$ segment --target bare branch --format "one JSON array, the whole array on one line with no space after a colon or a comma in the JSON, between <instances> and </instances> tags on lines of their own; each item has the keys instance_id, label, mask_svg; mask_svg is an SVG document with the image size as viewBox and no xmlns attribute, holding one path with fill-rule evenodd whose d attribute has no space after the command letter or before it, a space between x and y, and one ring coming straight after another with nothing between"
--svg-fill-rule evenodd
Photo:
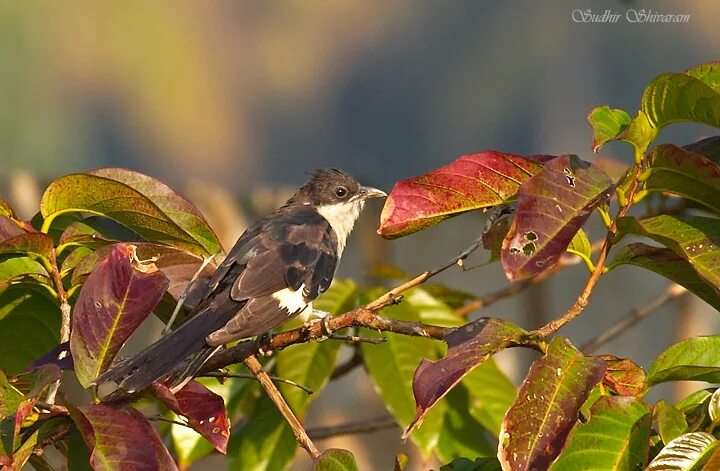
<instances>
[{"instance_id":1,"label":"bare branch","mask_svg":"<svg viewBox=\"0 0 720 471\"><path fill-rule=\"evenodd\" d=\"M655 298L646 304L632 310L604 332L589 341L579 349L585 353L591 353L595 351L600 347L628 330L635 325L641 320L655 312L672 301L688 293L681 285L674 284L669 285L663 294Z\"/></svg>"},{"instance_id":2,"label":"bare branch","mask_svg":"<svg viewBox=\"0 0 720 471\"><path fill-rule=\"evenodd\" d=\"M278 389L272 382L267 373L263 370L262 366L255 356L250 356L245 359L245 364L252 373L256 376L267 393L285 419L292 430L298 443L315 459L320 456L320 452L307 434L302 425L292 411Z\"/></svg>"}]
</instances>

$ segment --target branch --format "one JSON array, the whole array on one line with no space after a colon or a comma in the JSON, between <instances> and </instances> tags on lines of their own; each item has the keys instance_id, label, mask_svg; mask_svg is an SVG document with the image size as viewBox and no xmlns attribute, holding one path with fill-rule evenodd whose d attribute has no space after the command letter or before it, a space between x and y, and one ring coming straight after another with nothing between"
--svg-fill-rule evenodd
<instances>
[{"instance_id":1,"label":"branch","mask_svg":"<svg viewBox=\"0 0 720 471\"><path fill-rule=\"evenodd\" d=\"M342 435L365 433L369 433L384 429L399 427L396 420L391 416L385 416L372 419L351 423L313 428L308 430L308 435L315 439L324 439Z\"/></svg>"},{"instance_id":2,"label":"branch","mask_svg":"<svg viewBox=\"0 0 720 471\"><path fill-rule=\"evenodd\" d=\"M626 198L627 203L620 207L615 217L609 227L598 257L594 270L586 282L585 286L573 305L560 317L548 323L537 330L536 333L542 337L546 337L552 334L570 322L582 312L587 305L590 296L595 286L604 272L605 265L612 243L614 237L617 231L617 220L621 217L625 216L633 202L634 197L638 187L638 178L640 171L640 167L636 165L631 185Z\"/></svg>"},{"instance_id":3,"label":"branch","mask_svg":"<svg viewBox=\"0 0 720 471\"><path fill-rule=\"evenodd\" d=\"M384 318L377 314L381 309L400 303L402 293L423 283L434 276L456 265L461 266L463 261L482 245L482 234L467 248L439 267L426 271L412 279L392 289L367 305L332 318L327 323L327 327L333 332L344 328L356 326L368 328L379 331L396 333L411 336L421 336L442 340L455 329L422 323ZM302 327L276 334L261 344L253 340L241 342L231 348L220 351L211 357L201 370L201 373L213 371L234 363L240 363L261 350L265 352L280 350L292 345L327 338L324 326L316 322Z\"/></svg>"},{"instance_id":4,"label":"branch","mask_svg":"<svg viewBox=\"0 0 720 471\"><path fill-rule=\"evenodd\" d=\"M687 294L687 290L679 285L673 283L667 287L663 294L644 305L632 310L604 332L584 344L580 349L583 353L591 353L595 351L600 347L628 330L635 325L641 320L655 312L672 301Z\"/></svg>"},{"instance_id":5,"label":"branch","mask_svg":"<svg viewBox=\"0 0 720 471\"><path fill-rule=\"evenodd\" d=\"M68 295L64 287L57 263L56 249L53 249L51 254L50 267L50 272L60 303L61 317L60 344L70 341L71 317L71 306L68 301ZM63 380L59 379L50 386L46 398L46 402L51 405L55 402L56 396L62 381ZM68 350L62 350L57 357L60 361L68 355Z\"/></svg>"},{"instance_id":6,"label":"branch","mask_svg":"<svg viewBox=\"0 0 720 471\"><path fill-rule=\"evenodd\" d=\"M255 356L250 356L245 360L245 364L248 368L257 378L286 421L292 429L296 439L299 444L308 451L312 458L316 459L320 456L320 452L307 434L302 425L294 414L281 394L268 375L263 369L262 366Z\"/></svg>"}]
</instances>

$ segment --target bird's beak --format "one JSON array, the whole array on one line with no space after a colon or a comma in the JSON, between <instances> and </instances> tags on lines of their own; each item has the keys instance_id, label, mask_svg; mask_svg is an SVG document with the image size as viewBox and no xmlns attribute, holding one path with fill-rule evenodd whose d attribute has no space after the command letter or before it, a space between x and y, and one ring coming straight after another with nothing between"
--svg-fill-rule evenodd
<instances>
[{"instance_id":1,"label":"bird's beak","mask_svg":"<svg viewBox=\"0 0 720 471\"><path fill-rule=\"evenodd\" d=\"M371 187L361 186L360 190L360 194L363 199L370 199L386 197L388 195L384 191Z\"/></svg>"}]
</instances>

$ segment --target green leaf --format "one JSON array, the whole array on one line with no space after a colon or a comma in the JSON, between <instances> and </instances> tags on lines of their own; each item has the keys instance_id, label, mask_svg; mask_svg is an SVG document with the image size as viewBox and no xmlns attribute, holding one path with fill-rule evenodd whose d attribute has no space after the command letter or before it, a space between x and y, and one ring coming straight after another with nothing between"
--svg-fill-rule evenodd
<instances>
[{"instance_id":1,"label":"green leaf","mask_svg":"<svg viewBox=\"0 0 720 471\"><path fill-rule=\"evenodd\" d=\"M23 283L50 284L49 276L43 265L29 257L15 257L4 260L0 259L0 291L4 290L11 284Z\"/></svg>"},{"instance_id":2,"label":"green leaf","mask_svg":"<svg viewBox=\"0 0 720 471\"><path fill-rule=\"evenodd\" d=\"M62 177L52 182L45 191L41 200L41 212L45 220L43 225L44 233L48 230L54 218L62 214L73 212L96 214L111 218L131 229L148 240L178 247L201 256L212 256L222 249L220 243L199 212L193 205L162 183L147 176L124 169L101 169L89 174L73 174Z\"/></svg>"},{"instance_id":3,"label":"green leaf","mask_svg":"<svg viewBox=\"0 0 720 471\"><path fill-rule=\"evenodd\" d=\"M501 471L501 466L499 462L496 458L479 458L474 461L472 461L466 458L458 458L440 468L440 471Z\"/></svg>"},{"instance_id":4,"label":"green leaf","mask_svg":"<svg viewBox=\"0 0 720 471\"><path fill-rule=\"evenodd\" d=\"M675 122L690 121L720 128L720 98L719 77L720 63L714 62L698 66L681 73L664 73L652 80L644 90L641 102L641 109L646 114L651 125L658 129Z\"/></svg>"},{"instance_id":5,"label":"green leaf","mask_svg":"<svg viewBox=\"0 0 720 471\"><path fill-rule=\"evenodd\" d=\"M618 139L622 136L629 126L632 119L628 113L620 109L612 109L607 106L601 106L593 109L586 118L593 131L593 139L592 146L593 152L598 152L607 142Z\"/></svg>"},{"instance_id":6,"label":"green leaf","mask_svg":"<svg viewBox=\"0 0 720 471\"><path fill-rule=\"evenodd\" d=\"M665 192L676 194L692 200L716 212L720 212L720 166L704 156L671 144L664 144L656 147L647 155L648 169L643 182L643 188L648 191Z\"/></svg>"},{"instance_id":7,"label":"green leaf","mask_svg":"<svg viewBox=\"0 0 720 471\"><path fill-rule=\"evenodd\" d=\"M493 359L489 359L470 372L461 382L470 392L470 402L469 413L479 421L483 426L497 437L505 414L512 404L516 397L517 391L515 386L509 379L497 366Z\"/></svg>"},{"instance_id":8,"label":"green leaf","mask_svg":"<svg viewBox=\"0 0 720 471\"><path fill-rule=\"evenodd\" d=\"M588 421L577 426L568 437L563 451L550 469L551 471L600 470L640 470L646 464L650 434L651 416L647 406L633 397L621 396L599 398L591 409L591 415Z\"/></svg>"},{"instance_id":9,"label":"green leaf","mask_svg":"<svg viewBox=\"0 0 720 471\"><path fill-rule=\"evenodd\" d=\"M705 381L715 383L720 382L720 335L714 336L700 336L687 339L673 345L658 356L653 363L647 373L647 386L651 387L664 382L684 380Z\"/></svg>"},{"instance_id":10,"label":"green leaf","mask_svg":"<svg viewBox=\"0 0 720 471\"><path fill-rule=\"evenodd\" d=\"M376 390L386 406L403 428L407 427L416 417L416 409L412 386L412 382L416 366L425 358L435 359L439 356L440 343L429 339L415 338L389 333L385 333L386 342L378 345L362 344L362 349L364 361ZM447 325L461 322L447 306L434 299L421 289L408 291L402 303L384 310L384 315L390 318L411 321L419 321ZM411 439L426 457L432 453L437 445L445 411L442 402L430 412L422 425L410 435ZM379 337L379 333L365 329L362 336Z\"/></svg>"},{"instance_id":11,"label":"green leaf","mask_svg":"<svg viewBox=\"0 0 720 471\"><path fill-rule=\"evenodd\" d=\"M605 361L592 357L586 357L571 345L569 341L561 337L555 337L549 346L546 354L534 362L526 378L520 388L516 400L505 416L500 436L500 448L498 456L504 468L520 471L538 469L546 469L560 452L567 435L575 424L581 407L588 397L592 389L602 378L606 368Z\"/></svg>"},{"instance_id":12,"label":"green leaf","mask_svg":"<svg viewBox=\"0 0 720 471\"><path fill-rule=\"evenodd\" d=\"M4 372L0 369L0 419L7 417L14 416L18 407L25 397L20 391L9 382L7 377Z\"/></svg>"},{"instance_id":13,"label":"green leaf","mask_svg":"<svg viewBox=\"0 0 720 471\"><path fill-rule=\"evenodd\" d=\"M275 405L269 397L263 392L243 427L234 427L231 431L231 436L228 446L228 469L239 469L251 471L273 471L286 469L292 461L298 446L293 433L279 414Z\"/></svg>"},{"instance_id":14,"label":"green leaf","mask_svg":"<svg viewBox=\"0 0 720 471\"><path fill-rule=\"evenodd\" d=\"M664 443L667 444L671 441L687 431L688 425L683 414L676 407L661 400L655 406L653 411L657 419L659 433Z\"/></svg>"},{"instance_id":15,"label":"green leaf","mask_svg":"<svg viewBox=\"0 0 720 471\"><path fill-rule=\"evenodd\" d=\"M705 462L717 447L717 441L713 435L705 432L692 432L680 436L668 443L652 461L647 468L648 471L671 471L676 470L681 471L700 470Z\"/></svg>"},{"instance_id":16,"label":"green leaf","mask_svg":"<svg viewBox=\"0 0 720 471\"><path fill-rule=\"evenodd\" d=\"M629 233L645 236L665 245L679 256L687 260L700 277L704 279L714 290L720 294L720 220L706 217L694 217L682 218L666 215L662 215L638 221L635 217L623 217L618 220L618 233L616 240Z\"/></svg>"},{"instance_id":17,"label":"green leaf","mask_svg":"<svg viewBox=\"0 0 720 471\"><path fill-rule=\"evenodd\" d=\"M232 469L273 470L285 469L293 459L297 445L292 432L274 405L267 397L263 396L256 405L245 426L233 430L228 449ZM277 354L275 374L308 387L317 394L327 383L335 365L336 356L341 343L329 341L327 342L313 342L292 346ZM357 286L350 280L335 280L330 289L313 303L314 308L335 314L344 312L356 303ZM278 387L286 400L297 416L302 419L311 401L315 396L310 396L304 391L296 387L280 383Z\"/></svg>"},{"instance_id":18,"label":"green leaf","mask_svg":"<svg viewBox=\"0 0 720 471\"><path fill-rule=\"evenodd\" d=\"M343 449L327 449L314 462L313 471L356 471L359 469L355 459L351 452Z\"/></svg>"},{"instance_id":19,"label":"green leaf","mask_svg":"<svg viewBox=\"0 0 720 471\"><path fill-rule=\"evenodd\" d=\"M718 390L716 390L712 395L708 404L708 411L711 421L716 422L720 417L720 394L718 394Z\"/></svg>"},{"instance_id":20,"label":"green leaf","mask_svg":"<svg viewBox=\"0 0 720 471\"><path fill-rule=\"evenodd\" d=\"M489 432L473 415L468 413L472 405L472 399L467 388L463 385L459 385L451 390L444 399L446 412L444 416L436 452L441 461L447 462L460 457L468 457L473 458L494 456L496 452L496 447L491 441Z\"/></svg>"},{"instance_id":21,"label":"green leaf","mask_svg":"<svg viewBox=\"0 0 720 471\"><path fill-rule=\"evenodd\" d=\"M654 272L682 286L718 310L720 310L720 295L703 279L699 275L688 261L671 250L666 248L650 246L642 243L632 243L620 249L612 262L608 266L609 270L624 264L634 265Z\"/></svg>"},{"instance_id":22,"label":"green leaf","mask_svg":"<svg viewBox=\"0 0 720 471\"><path fill-rule=\"evenodd\" d=\"M61 316L59 307L55 301L49 297L46 291L41 288L30 285L12 285L0 294L0 369L10 376L23 372L28 365L56 346L59 341L60 322Z\"/></svg>"}]
</instances>

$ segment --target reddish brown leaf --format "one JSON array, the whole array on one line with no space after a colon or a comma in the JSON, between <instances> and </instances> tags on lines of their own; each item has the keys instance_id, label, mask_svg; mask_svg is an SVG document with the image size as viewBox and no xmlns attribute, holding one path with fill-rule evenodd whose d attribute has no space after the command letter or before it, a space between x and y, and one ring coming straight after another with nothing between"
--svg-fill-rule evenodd
<instances>
[{"instance_id":1,"label":"reddish brown leaf","mask_svg":"<svg viewBox=\"0 0 720 471\"><path fill-rule=\"evenodd\" d=\"M132 250L130 246L119 244L113 249L108 258L101 262L90 275L83 286L73 312L70 346L78 379L86 388L101 373L107 369L124 343L146 318L158 304L168 286L168 280L160 271L138 270L131 263Z\"/></svg>"},{"instance_id":2,"label":"reddish brown leaf","mask_svg":"<svg viewBox=\"0 0 720 471\"><path fill-rule=\"evenodd\" d=\"M173 412L186 418L189 426L205 437L218 452L225 454L229 437L230 423L225 405L222 397L214 393L198 382L192 380L180 390L173 394L167 387L158 383L153 383L152 388L154 395L170 408Z\"/></svg>"},{"instance_id":3,"label":"reddish brown leaf","mask_svg":"<svg viewBox=\"0 0 720 471\"><path fill-rule=\"evenodd\" d=\"M529 277L545 271L553 265L565 251L576 233L588 219L593 209L609 200L613 184L601 170L573 155L565 155L552 160L546 164L543 170L523 183L518 192L518 203L514 221L503 243L501 259L508 279L513 280Z\"/></svg>"},{"instance_id":4,"label":"reddish brown leaf","mask_svg":"<svg viewBox=\"0 0 720 471\"><path fill-rule=\"evenodd\" d=\"M144 415L130 407L118 409L102 404L92 404L77 410L71 410L71 415L88 446L92 451L90 463L94 470L99 471L129 470L144 471L153 471L176 470L176 466L157 433Z\"/></svg>"},{"instance_id":5,"label":"reddish brown leaf","mask_svg":"<svg viewBox=\"0 0 720 471\"><path fill-rule=\"evenodd\" d=\"M606 368L604 361L594 357L586 357L562 337L555 337L544 356L535 361L519 390L517 398L506 414L500 435L500 449L498 455L504 469L518 471L546 469L560 452L568 434L577 421L578 413L595 385L601 380Z\"/></svg>"},{"instance_id":6,"label":"reddish brown leaf","mask_svg":"<svg viewBox=\"0 0 720 471\"><path fill-rule=\"evenodd\" d=\"M464 376L486 360L493 354L509 346L527 332L512 324L499 319L481 318L457 329L447 336L445 340L449 348L447 354L435 362L423 359L415 372L413 379L413 391L416 402L417 414L403 435L407 437L413 429L420 424L430 409L456 385Z\"/></svg>"},{"instance_id":7,"label":"reddish brown leaf","mask_svg":"<svg viewBox=\"0 0 720 471\"><path fill-rule=\"evenodd\" d=\"M202 263L202 258L183 250L172 247L148 243L135 243L137 259L144 260L153 260L154 265L169 279L168 291L176 300L182 293L192 277L197 271ZM94 269L98 262L108 256L116 246L125 244L118 244L100 248L91 254L82 259L74 269L71 282L73 285L81 283L86 276ZM213 263L209 263L205 268L199 278L202 279L211 276L217 266ZM187 305L192 305L192 300L190 296Z\"/></svg>"},{"instance_id":8,"label":"reddish brown leaf","mask_svg":"<svg viewBox=\"0 0 720 471\"><path fill-rule=\"evenodd\" d=\"M46 234L37 232L39 233L23 233L0 242L0 255L13 254L18 254L23 255L28 254L40 256L49 259L52 257L53 243L52 239Z\"/></svg>"},{"instance_id":9,"label":"reddish brown leaf","mask_svg":"<svg viewBox=\"0 0 720 471\"><path fill-rule=\"evenodd\" d=\"M635 363L629 359L622 359L612 355L598 355L608 366L602 381L606 386L620 395L629 396L640 397L643 393L645 389L645 372Z\"/></svg>"},{"instance_id":10,"label":"reddish brown leaf","mask_svg":"<svg viewBox=\"0 0 720 471\"><path fill-rule=\"evenodd\" d=\"M4 215L0 214L0 242L25 233L22 228L16 224L13 220L8 217Z\"/></svg>"},{"instance_id":11,"label":"reddish brown leaf","mask_svg":"<svg viewBox=\"0 0 720 471\"><path fill-rule=\"evenodd\" d=\"M380 219L379 234L386 238L397 238L420 230L455 215L471 210L498 205L507 201L515 195L520 184L528 178L542 169L542 162L552 158L551 156L534 156L526 157L491 150L475 154L463 155L453 162L423 175L410 178L397 183L386 200Z\"/></svg>"}]
</instances>

